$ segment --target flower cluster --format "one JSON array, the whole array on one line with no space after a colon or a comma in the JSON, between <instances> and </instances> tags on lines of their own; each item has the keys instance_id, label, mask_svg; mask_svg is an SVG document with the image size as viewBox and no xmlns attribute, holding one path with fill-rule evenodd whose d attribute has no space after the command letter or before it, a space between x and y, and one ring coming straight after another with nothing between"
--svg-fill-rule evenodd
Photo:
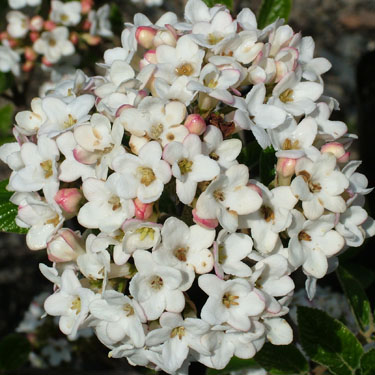
<instances>
[{"instance_id":1,"label":"flower cluster","mask_svg":"<svg viewBox=\"0 0 375 375\"><path fill-rule=\"evenodd\" d=\"M41 0L9 0L9 5L12 9L6 16L7 25L6 30L0 33L0 40L2 44L0 48L0 72L11 72L17 77L20 73L21 69L26 72L31 71L39 61L46 67L51 67L65 58L73 56L76 50L83 49L88 45L93 46L98 45L103 37L112 37L111 25L108 17L110 9L108 3L95 11L94 7L94 0L71 1L66 3L58 0L52 0L47 19L41 16ZM20 11L23 7L28 7L25 12Z\"/></svg>"},{"instance_id":2,"label":"flower cluster","mask_svg":"<svg viewBox=\"0 0 375 375\"><path fill-rule=\"evenodd\" d=\"M136 14L133 24L128 23L121 36L122 46L107 50L104 55L104 75L88 78L78 70L74 79L64 81L45 97L33 99L30 110L17 113L14 131L17 141L0 147L0 156L12 170L8 189L15 192L10 201L18 205L17 225L28 229L27 244L31 250L47 249L52 268L41 264L41 271L55 286L55 291L43 304L47 313L58 318L61 331L73 338L82 327L93 327L99 340L110 349L109 357L126 357L131 364L152 367L170 373L183 373L193 360L215 369L224 368L232 356L251 359L267 339L276 346L292 342L293 331L285 319L294 288L291 274L300 267L307 276L307 292L313 297L316 281L336 266L337 254L348 246L360 246L366 237L375 234L374 222L363 209L364 195L370 192L365 176L357 172L360 161L349 161L348 148L354 136L348 135L345 123L330 120L331 112L339 106L334 99L324 95L321 75L331 68L327 59L314 57L314 40L310 37L303 37L279 20L262 30L258 30L255 15L248 9L242 10L235 20L224 6L207 7L201 0L188 0L184 22L179 22L175 14L167 13L154 24L142 14ZM275 179L267 186L259 182L255 174L250 177L248 167L238 162L244 137L253 137L263 149L274 150L277 159Z\"/></svg>"}]
</instances>

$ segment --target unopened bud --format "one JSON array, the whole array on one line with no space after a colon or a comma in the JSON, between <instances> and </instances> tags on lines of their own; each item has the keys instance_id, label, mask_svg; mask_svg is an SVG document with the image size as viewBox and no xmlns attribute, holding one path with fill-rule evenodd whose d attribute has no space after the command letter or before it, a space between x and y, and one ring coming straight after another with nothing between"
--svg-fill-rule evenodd
<instances>
[{"instance_id":1,"label":"unopened bud","mask_svg":"<svg viewBox=\"0 0 375 375\"><path fill-rule=\"evenodd\" d=\"M94 4L94 1L92 0L81 0L81 10L82 14L88 14L92 8Z\"/></svg>"},{"instance_id":2,"label":"unopened bud","mask_svg":"<svg viewBox=\"0 0 375 375\"><path fill-rule=\"evenodd\" d=\"M206 129L206 124L204 119L198 114L191 114L189 115L188 115L184 123L184 125L189 131L189 133L193 134L200 135L204 133Z\"/></svg>"},{"instance_id":3,"label":"unopened bud","mask_svg":"<svg viewBox=\"0 0 375 375\"><path fill-rule=\"evenodd\" d=\"M9 34L5 31L3 32L1 32L0 35L0 41L5 40L7 40L9 38Z\"/></svg>"},{"instance_id":4,"label":"unopened bud","mask_svg":"<svg viewBox=\"0 0 375 375\"><path fill-rule=\"evenodd\" d=\"M197 224L205 228L209 229L213 229L217 227L218 225L219 224L217 219L206 219L199 217L199 216L196 209L193 209L192 212L193 217L193 221Z\"/></svg>"},{"instance_id":5,"label":"unopened bud","mask_svg":"<svg viewBox=\"0 0 375 375\"><path fill-rule=\"evenodd\" d=\"M29 33L30 40L33 42L37 41L40 37L40 36L39 32L35 31L33 31Z\"/></svg>"},{"instance_id":6,"label":"unopened bud","mask_svg":"<svg viewBox=\"0 0 375 375\"><path fill-rule=\"evenodd\" d=\"M81 203L83 195L80 189L74 188L65 188L58 191L55 196L55 201L67 215L74 215L78 213Z\"/></svg>"},{"instance_id":7,"label":"unopened bud","mask_svg":"<svg viewBox=\"0 0 375 375\"><path fill-rule=\"evenodd\" d=\"M72 32L69 37L70 41L75 45L77 45L78 41L79 41L79 37L77 33L76 32Z\"/></svg>"},{"instance_id":8,"label":"unopened bud","mask_svg":"<svg viewBox=\"0 0 375 375\"><path fill-rule=\"evenodd\" d=\"M288 158L282 158L284 157L278 158L278 159L276 167L276 170L279 175L283 177L291 177L295 174L296 159Z\"/></svg>"},{"instance_id":9,"label":"unopened bud","mask_svg":"<svg viewBox=\"0 0 375 375\"><path fill-rule=\"evenodd\" d=\"M33 61L26 61L22 66L22 70L25 72L29 72L33 69L35 65Z\"/></svg>"},{"instance_id":10,"label":"unopened bud","mask_svg":"<svg viewBox=\"0 0 375 375\"><path fill-rule=\"evenodd\" d=\"M101 41L101 37L99 36L95 36L88 33L84 33L83 35L82 33L82 38L87 44L91 46L95 46L99 44Z\"/></svg>"},{"instance_id":11,"label":"unopened bud","mask_svg":"<svg viewBox=\"0 0 375 375\"><path fill-rule=\"evenodd\" d=\"M135 216L137 219L146 220L150 218L153 213L153 204L151 203L145 203L141 202L138 198L136 198L132 201L134 202L135 210Z\"/></svg>"},{"instance_id":12,"label":"unopened bud","mask_svg":"<svg viewBox=\"0 0 375 375\"><path fill-rule=\"evenodd\" d=\"M147 49L150 49L153 45L153 40L155 35L157 31L151 27L147 26L141 26L137 28L135 35L137 43L143 47Z\"/></svg>"},{"instance_id":13,"label":"unopened bud","mask_svg":"<svg viewBox=\"0 0 375 375\"><path fill-rule=\"evenodd\" d=\"M57 262L55 263L74 261L80 254L84 253L84 244L81 238L78 233L66 228L62 228L64 229L59 230L55 236L49 241L47 245L47 249L48 259L52 262Z\"/></svg>"},{"instance_id":14,"label":"unopened bud","mask_svg":"<svg viewBox=\"0 0 375 375\"><path fill-rule=\"evenodd\" d=\"M90 30L92 23L88 20L86 19L83 24L82 26L83 30L88 31Z\"/></svg>"},{"instance_id":15,"label":"unopened bud","mask_svg":"<svg viewBox=\"0 0 375 375\"><path fill-rule=\"evenodd\" d=\"M348 161L349 159L350 153L346 151L344 147L341 143L337 142L331 142L326 144L321 147L321 152L324 153L332 153L336 158L338 162L344 163Z\"/></svg>"},{"instance_id":16,"label":"unopened bud","mask_svg":"<svg viewBox=\"0 0 375 375\"><path fill-rule=\"evenodd\" d=\"M44 27L47 31L51 31L55 29L56 28L56 24L52 21L50 20L48 20L44 22Z\"/></svg>"},{"instance_id":17,"label":"unopened bud","mask_svg":"<svg viewBox=\"0 0 375 375\"><path fill-rule=\"evenodd\" d=\"M24 52L26 60L30 61L34 61L36 59L37 55L35 51L34 52L33 48L29 47L25 47L25 51Z\"/></svg>"},{"instance_id":18,"label":"unopened bud","mask_svg":"<svg viewBox=\"0 0 375 375\"><path fill-rule=\"evenodd\" d=\"M44 21L42 17L38 15L32 17L30 21L30 30L33 31L40 31L43 27Z\"/></svg>"}]
</instances>

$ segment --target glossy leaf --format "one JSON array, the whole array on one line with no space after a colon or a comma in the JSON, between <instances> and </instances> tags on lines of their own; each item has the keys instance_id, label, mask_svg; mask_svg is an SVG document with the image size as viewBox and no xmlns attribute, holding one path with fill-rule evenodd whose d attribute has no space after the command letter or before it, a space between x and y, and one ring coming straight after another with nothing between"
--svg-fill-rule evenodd
<instances>
[{"instance_id":1,"label":"glossy leaf","mask_svg":"<svg viewBox=\"0 0 375 375\"><path fill-rule=\"evenodd\" d=\"M339 321L330 317L330 316L321 310L300 306L299 305L297 310L299 331L300 337L304 351L311 359L327 367L333 375L354 375L359 366L361 357L363 353L363 348L352 332L343 324Z\"/></svg>"},{"instance_id":2,"label":"glossy leaf","mask_svg":"<svg viewBox=\"0 0 375 375\"><path fill-rule=\"evenodd\" d=\"M258 367L256 362L252 359L242 359L235 357L233 357L225 368L220 370L209 368L207 370L206 374L209 375L214 375L219 374L223 375L228 374L233 371L245 370L248 369L253 368L257 368Z\"/></svg>"},{"instance_id":3,"label":"glossy leaf","mask_svg":"<svg viewBox=\"0 0 375 375\"><path fill-rule=\"evenodd\" d=\"M208 5L206 6L212 7L218 4L225 5L228 9L232 10L233 8L233 0L202 0Z\"/></svg>"},{"instance_id":4,"label":"glossy leaf","mask_svg":"<svg viewBox=\"0 0 375 375\"><path fill-rule=\"evenodd\" d=\"M12 105L8 104L0 108L0 135L8 135L9 132L12 124L13 113L13 109Z\"/></svg>"},{"instance_id":5,"label":"glossy leaf","mask_svg":"<svg viewBox=\"0 0 375 375\"><path fill-rule=\"evenodd\" d=\"M275 21L279 18L284 18L287 22L292 6L292 0L263 0L260 9L258 16L258 28L262 29L263 28Z\"/></svg>"},{"instance_id":6,"label":"glossy leaf","mask_svg":"<svg viewBox=\"0 0 375 375\"><path fill-rule=\"evenodd\" d=\"M375 373L375 349L371 349L361 357L361 375L374 375Z\"/></svg>"}]
</instances>

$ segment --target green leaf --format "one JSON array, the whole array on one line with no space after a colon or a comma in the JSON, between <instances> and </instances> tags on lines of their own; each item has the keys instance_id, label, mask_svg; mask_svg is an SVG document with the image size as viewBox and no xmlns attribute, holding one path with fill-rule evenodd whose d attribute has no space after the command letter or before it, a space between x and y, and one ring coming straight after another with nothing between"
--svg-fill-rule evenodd
<instances>
[{"instance_id":1,"label":"green leaf","mask_svg":"<svg viewBox=\"0 0 375 375\"><path fill-rule=\"evenodd\" d=\"M258 26L261 30L268 25L275 21L279 18L283 18L287 22L292 6L292 0L263 0L260 9L258 16Z\"/></svg>"},{"instance_id":2,"label":"green leaf","mask_svg":"<svg viewBox=\"0 0 375 375\"><path fill-rule=\"evenodd\" d=\"M349 302L351 306L357 322L361 330L364 332L368 329L369 326L372 321L372 316L370 303L362 286L357 279L353 277L347 269L340 265L337 270L337 275L342 287Z\"/></svg>"},{"instance_id":3,"label":"green leaf","mask_svg":"<svg viewBox=\"0 0 375 375\"><path fill-rule=\"evenodd\" d=\"M361 359L361 375L374 375L375 373L375 349L371 349L371 350L364 354Z\"/></svg>"},{"instance_id":4,"label":"green leaf","mask_svg":"<svg viewBox=\"0 0 375 375\"><path fill-rule=\"evenodd\" d=\"M267 148L261 152L260 159L260 172L261 182L265 185L267 186L273 179L275 175L275 165L277 161L275 154L275 150L271 147Z\"/></svg>"},{"instance_id":5,"label":"green leaf","mask_svg":"<svg viewBox=\"0 0 375 375\"><path fill-rule=\"evenodd\" d=\"M252 141L247 144L243 147L239 156L239 163L244 164L250 168L259 163L261 152L262 154L262 149L260 145L259 145L257 141Z\"/></svg>"},{"instance_id":6,"label":"green leaf","mask_svg":"<svg viewBox=\"0 0 375 375\"><path fill-rule=\"evenodd\" d=\"M275 375L307 374L309 370L308 362L298 348L292 344L278 346L266 343L260 351L258 352L254 358L257 363L271 374Z\"/></svg>"},{"instance_id":7,"label":"green leaf","mask_svg":"<svg viewBox=\"0 0 375 375\"><path fill-rule=\"evenodd\" d=\"M247 369L254 367L258 368L258 366L254 359L241 359L236 357L232 357L232 358L228 364L225 368L220 370L209 368L207 370L206 375L211 375L222 374L220 375L228 374L233 371L237 371Z\"/></svg>"},{"instance_id":8,"label":"green leaf","mask_svg":"<svg viewBox=\"0 0 375 375\"><path fill-rule=\"evenodd\" d=\"M11 73L6 73L0 72L0 94L7 90L12 85L13 81L13 77Z\"/></svg>"},{"instance_id":9,"label":"green leaf","mask_svg":"<svg viewBox=\"0 0 375 375\"><path fill-rule=\"evenodd\" d=\"M6 336L1 340L0 345L0 370L14 370L19 368L26 363L29 354L31 349L28 340L24 336L17 334L11 334Z\"/></svg>"},{"instance_id":10,"label":"green leaf","mask_svg":"<svg viewBox=\"0 0 375 375\"><path fill-rule=\"evenodd\" d=\"M349 273L361 284L363 289L366 289L372 285L372 284L375 280L375 272L372 270L360 264L352 262L351 263L347 262L344 262L346 263L340 261L340 262Z\"/></svg>"},{"instance_id":11,"label":"green leaf","mask_svg":"<svg viewBox=\"0 0 375 375\"><path fill-rule=\"evenodd\" d=\"M356 370L359 366L361 356L363 353L363 348L352 332L343 324L339 321L330 317L330 316L321 310L300 306L298 306L297 315L298 313L298 323L302 345L305 352L311 359L327 367L333 375L354 375Z\"/></svg>"},{"instance_id":12,"label":"green leaf","mask_svg":"<svg viewBox=\"0 0 375 375\"><path fill-rule=\"evenodd\" d=\"M0 135L8 135L12 124L13 113L13 109L12 105L8 104L1 108L0 109Z\"/></svg>"},{"instance_id":13,"label":"green leaf","mask_svg":"<svg viewBox=\"0 0 375 375\"><path fill-rule=\"evenodd\" d=\"M21 228L16 224L15 219L17 215L18 211L18 207L9 201L9 200L13 193L6 190L6 187L8 183L8 179L0 182L0 231L6 232L21 233L27 233L27 229Z\"/></svg>"},{"instance_id":14,"label":"green leaf","mask_svg":"<svg viewBox=\"0 0 375 375\"><path fill-rule=\"evenodd\" d=\"M224 5L225 6L229 9L232 10L233 8L233 0L203 0L206 4L208 7L212 7L218 4Z\"/></svg>"}]
</instances>

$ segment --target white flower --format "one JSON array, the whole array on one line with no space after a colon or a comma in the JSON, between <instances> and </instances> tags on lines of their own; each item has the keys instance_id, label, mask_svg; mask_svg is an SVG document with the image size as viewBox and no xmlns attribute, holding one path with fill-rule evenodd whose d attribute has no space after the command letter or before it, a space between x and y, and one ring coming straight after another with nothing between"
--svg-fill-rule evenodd
<instances>
[{"instance_id":1,"label":"white flower","mask_svg":"<svg viewBox=\"0 0 375 375\"><path fill-rule=\"evenodd\" d=\"M288 261L296 268L302 265L303 269L306 274L317 278L321 278L327 273L328 267L327 258L337 254L343 248L345 241L341 235L333 229L335 225L335 214L323 215L318 220L314 221L309 220L305 221L302 214L298 210L293 210L294 222L288 229L289 237L290 235Z\"/></svg>"},{"instance_id":2,"label":"white flower","mask_svg":"<svg viewBox=\"0 0 375 375\"><path fill-rule=\"evenodd\" d=\"M184 361L188 356L190 348L199 353L210 354L209 350L202 345L201 340L202 335L207 333L210 328L209 324L197 318L187 318L183 320L180 314L165 312L160 317L160 322L161 328L156 329L148 333L146 340L146 345L150 347L162 344L160 356L155 355L149 356L152 360L156 359L156 363L162 368L169 373L173 373L181 368Z\"/></svg>"},{"instance_id":3,"label":"white flower","mask_svg":"<svg viewBox=\"0 0 375 375\"><path fill-rule=\"evenodd\" d=\"M54 316L60 316L59 323L60 330L71 338L74 339L77 333L77 331L89 314L89 303L95 298L95 294L89 289L83 288L77 277L72 269L66 269L61 276L61 286L59 290L46 299L44 306L47 314Z\"/></svg>"},{"instance_id":4,"label":"white flower","mask_svg":"<svg viewBox=\"0 0 375 375\"><path fill-rule=\"evenodd\" d=\"M263 201L263 203L260 209L250 214L239 217L239 228L250 228L255 247L260 253L269 253L274 249L279 237L279 233L288 228L292 221L291 210L296 204L298 200L293 194L289 186L282 186L269 190L262 184L258 182L254 182L260 191Z\"/></svg>"},{"instance_id":5,"label":"white flower","mask_svg":"<svg viewBox=\"0 0 375 375\"><path fill-rule=\"evenodd\" d=\"M238 226L238 215L245 215L256 211L262 206L262 199L257 192L247 185L249 180L249 173L248 168L244 165L239 164L231 167L223 174L219 175L207 188L199 197L196 206L198 216L204 219L218 219L223 228L230 232L235 232Z\"/></svg>"},{"instance_id":6,"label":"white flower","mask_svg":"<svg viewBox=\"0 0 375 375\"><path fill-rule=\"evenodd\" d=\"M325 208L335 213L343 213L346 209L346 204L341 195L350 183L343 173L335 169L336 165L336 159L334 155L330 153L325 153L318 158L314 163L306 157L298 159L295 168L297 177L292 180L291 187L293 194L302 201L303 212L308 219L313 220L318 219L323 213Z\"/></svg>"},{"instance_id":7,"label":"white flower","mask_svg":"<svg viewBox=\"0 0 375 375\"><path fill-rule=\"evenodd\" d=\"M185 204L190 204L194 198L198 183L202 181L209 181L216 177L220 172L220 168L216 161L202 154L202 143L199 137L193 133L185 137L182 143L173 141L166 146L163 153L163 157L172 167L172 173L175 178L176 176L176 189L177 195L181 202Z\"/></svg>"},{"instance_id":8,"label":"white flower","mask_svg":"<svg viewBox=\"0 0 375 375\"><path fill-rule=\"evenodd\" d=\"M51 11L50 16L51 20L58 24L61 24L65 26L75 26L80 22L81 18L81 3L78 1L73 1L66 3L56 0L52 0L51 5Z\"/></svg>"},{"instance_id":9,"label":"white flower","mask_svg":"<svg viewBox=\"0 0 375 375\"><path fill-rule=\"evenodd\" d=\"M51 63L55 63L59 61L62 56L68 56L73 54L75 50L74 46L71 41L68 40L69 32L66 27L60 26L51 31L46 31L42 33L40 38L34 43L33 47L37 53L44 55L47 60Z\"/></svg>"},{"instance_id":10,"label":"white flower","mask_svg":"<svg viewBox=\"0 0 375 375\"><path fill-rule=\"evenodd\" d=\"M78 97L69 102L68 104L60 99L53 97L47 97L42 100L42 108L47 117L47 119L39 129L38 136L46 134L47 136L52 137L69 130L86 122L90 119L89 111L90 111L94 104L94 96L86 94Z\"/></svg>"},{"instance_id":11,"label":"white flower","mask_svg":"<svg viewBox=\"0 0 375 375\"><path fill-rule=\"evenodd\" d=\"M104 5L97 9L97 11L91 10L88 16L88 20L91 22L90 33L92 35L98 35L104 37L112 37L113 33L111 29L111 23L109 19L110 9L109 3Z\"/></svg>"},{"instance_id":12,"label":"white flower","mask_svg":"<svg viewBox=\"0 0 375 375\"><path fill-rule=\"evenodd\" d=\"M98 228L102 231L108 233L112 232L121 227L125 220L134 216L134 205L129 196L127 191L126 182L117 174L113 174L105 181L100 180L93 178L88 178L83 182L82 187L85 197L88 201L80 210L77 217L80 224L87 228Z\"/></svg>"},{"instance_id":13,"label":"white flower","mask_svg":"<svg viewBox=\"0 0 375 375\"><path fill-rule=\"evenodd\" d=\"M136 347L143 347L145 340L145 335L142 325L146 320L142 310L137 303L137 302L122 294L115 291L107 291L102 295L102 299L95 299L90 303L89 308L92 315L99 320L102 325L101 329L104 330L108 341L114 344L121 342L127 337L131 340L132 344Z\"/></svg>"},{"instance_id":14,"label":"white flower","mask_svg":"<svg viewBox=\"0 0 375 375\"><path fill-rule=\"evenodd\" d=\"M214 243L215 271L217 276L223 279L224 277L224 273L234 275L240 277L246 277L251 275L251 268L243 262L241 261L248 256L252 250L253 244L252 238L243 233L229 233L225 230L221 230L218 235L217 242Z\"/></svg>"},{"instance_id":15,"label":"white flower","mask_svg":"<svg viewBox=\"0 0 375 375\"><path fill-rule=\"evenodd\" d=\"M40 4L42 0L8 0L9 6L13 9L20 9L27 6L35 6L40 5Z\"/></svg>"},{"instance_id":16,"label":"white flower","mask_svg":"<svg viewBox=\"0 0 375 375\"><path fill-rule=\"evenodd\" d=\"M182 221L176 218L172 217L166 220L161 231L162 241L161 245L155 249L154 254L156 261L182 271L185 277L183 286L181 286L182 290L186 290L190 288L194 280L195 273L200 274L207 273L211 271L213 267L213 256L209 248L212 244L215 237L215 231L203 228L197 225L189 227Z\"/></svg>"},{"instance_id":17,"label":"white flower","mask_svg":"<svg viewBox=\"0 0 375 375\"><path fill-rule=\"evenodd\" d=\"M27 111L21 111L16 114L15 119L17 126L21 133L28 136L36 134L41 126L45 121L47 117L42 107L42 100L39 98L34 98L31 102L31 111L25 110Z\"/></svg>"},{"instance_id":18,"label":"white flower","mask_svg":"<svg viewBox=\"0 0 375 375\"><path fill-rule=\"evenodd\" d=\"M227 323L234 328L241 331L248 331L252 326L250 317L256 316L264 311L265 305L263 300L254 292L251 284L247 281L239 278L226 281L220 279L216 276L211 274L207 274L199 277L198 282L199 286L209 297L201 311L201 318L211 324L218 324Z\"/></svg>"},{"instance_id":19,"label":"white flower","mask_svg":"<svg viewBox=\"0 0 375 375\"><path fill-rule=\"evenodd\" d=\"M23 38L27 33L29 29L29 21L27 16L21 12L19 11L11 11L7 14L6 18L8 23L7 30L7 31L12 38Z\"/></svg>"},{"instance_id":20,"label":"white flower","mask_svg":"<svg viewBox=\"0 0 375 375\"><path fill-rule=\"evenodd\" d=\"M17 77L20 73L20 65L19 67L20 58L19 54L11 49L8 45L3 42L3 45L0 45L0 71L4 73L10 72L11 71Z\"/></svg>"},{"instance_id":21,"label":"white flower","mask_svg":"<svg viewBox=\"0 0 375 375\"><path fill-rule=\"evenodd\" d=\"M180 287L183 282L183 276L180 271L170 267L156 263L152 254L144 250L138 250L133 253L134 262L138 272L130 281L129 288L131 295L139 302L145 313L148 320L154 320L159 318L164 310L177 313L181 312L185 305L185 299Z\"/></svg>"},{"instance_id":22,"label":"white flower","mask_svg":"<svg viewBox=\"0 0 375 375\"><path fill-rule=\"evenodd\" d=\"M139 152L139 156L128 153L118 156L113 162L113 169L120 174L126 182L129 196L132 198L136 197L144 203L150 203L156 201L161 196L165 184L168 183L171 177L171 172L168 163L163 160L161 160L162 152L161 146L156 142L152 141L143 146Z\"/></svg>"}]
</instances>

